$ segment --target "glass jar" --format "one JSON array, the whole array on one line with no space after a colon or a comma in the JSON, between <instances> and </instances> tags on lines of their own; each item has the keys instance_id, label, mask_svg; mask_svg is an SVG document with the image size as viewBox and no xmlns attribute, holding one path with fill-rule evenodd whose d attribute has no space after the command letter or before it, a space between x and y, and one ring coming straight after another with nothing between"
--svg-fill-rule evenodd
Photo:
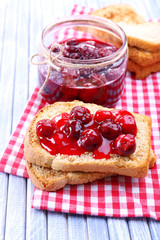
<instances>
[{"instance_id":1,"label":"glass jar","mask_svg":"<svg viewBox=\"0 0 160 240\"><path fill-rule=\"evenodd\" d=\"M50 104L56 101L65 101L80 100L84 102L89 102L111 107L119 100L123 92L125 80L125 75L127 66L128 52L126 37L124 31L116 24L111 21L104 18L86 15L82 15L78 16L74 16L56 20L56 21L49 25L43 30L40 43L41 49L41 53L38 57L38 75L40 92L43 98ZM74 55L75 59L67 55L68 53L64 52L66 49L70 54L77 52L74 41L66 41L72 39L79 40L78 51L88 51L86 56L91 55L95 49L95 45L100 43L102 46L96 51L102 51L100 57L96 58L82 59L76 55ZM108 49L115 49L109 55L105 53L104 46Z\"/></svg>"}]
</instances>

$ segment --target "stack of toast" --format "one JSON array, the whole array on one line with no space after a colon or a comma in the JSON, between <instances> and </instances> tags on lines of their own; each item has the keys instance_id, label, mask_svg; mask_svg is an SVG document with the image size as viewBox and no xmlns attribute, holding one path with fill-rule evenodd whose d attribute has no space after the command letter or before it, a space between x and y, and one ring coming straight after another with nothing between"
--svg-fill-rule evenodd
<instances>
[{"instance_id":1,"label":"stack of toast","mask_svg":"<svg viewBox=\"0 0 160 240\"><path fill-rule=\"evenodd\" d=\"M142 79L146 77L152 73L152 72L156 72L160 71L160 22L147 22L130 6L126 4L114 4L116 5L111 5L104 8L92 12L91 15L101 16L111 20L119 24L125 32L127 37L129 52L128 70L134 73L136 79Z\"/></svg>"},{"instance_id":2,"label":"stack of toast","mask_svg":"<svg viewBox=\"0 0 160 240\"><path fill-rule=\"evenodd\" d=\"M52 155L41 146L39 139L36 133L36 125L39 120L44 119L50 119L62 113L69 113L76 106L82 106L88 108L93 115L98 110L103 110L110 111L110 109L94 104L85 103L78 101L74 101L72 102L57 102L51 105L48 105L41 109L34 118L28 129L25 137L24 148L25 160L29 176L34 185L42 190L51 191L55 191L63 187L67 184L82 184L115 175L121 175L133 177L145 177L148 173L148 169L154 166L156 161L156 157L151 147L151 118L143 115L133 113L137 125L136 146L136 150L128 156L121 156L113 153L109 159L101 158L103 159L95 159L92 152L86 152L80 155L68 155L60 154Z\"/></svg>"}]
</instances>

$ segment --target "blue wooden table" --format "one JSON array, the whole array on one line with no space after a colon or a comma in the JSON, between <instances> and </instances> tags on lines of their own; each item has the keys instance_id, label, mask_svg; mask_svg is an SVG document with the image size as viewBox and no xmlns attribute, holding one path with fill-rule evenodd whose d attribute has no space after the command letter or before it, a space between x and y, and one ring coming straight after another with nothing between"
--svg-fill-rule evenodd
<instances>
[{"instance_id":1,"label":"blue wooden table","mask_svg":"<svg viewBox=\"0 0 160 240\"><path fill-rule=\"evenodd\" d=\"M82 0L78 1L74 0L10 0L0 1L0 151L2 154L11 134L14 130L26 104L37 83L37 74L36 67L29 65L29 57L36 52L41 32L44 26L53 20L54 18L69 15L72 8L75 3L95 8L96 9L113 3L128 2L121 0ZM35 210L31 208L31 201L34 188L30 180L3 173L0 173L0 240L29 239L39 239L82 240L99 240L116 239L114 240L143 239L148 240L153 239L157 240L160 239L160 223L151 219L141 218L115 218L84 216ZM160 18L160 0L130 0L129 2L144 18Z\"/></svg>"}]
</instances>

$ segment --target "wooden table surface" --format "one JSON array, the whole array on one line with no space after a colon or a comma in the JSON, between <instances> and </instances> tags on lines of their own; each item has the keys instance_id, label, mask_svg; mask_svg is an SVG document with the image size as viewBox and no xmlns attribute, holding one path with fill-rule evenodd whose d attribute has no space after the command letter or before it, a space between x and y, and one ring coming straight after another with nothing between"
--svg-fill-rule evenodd
<instances>
[{"instance_id":1,"label":"wooden table surface","mask_svg":"<svg viewBox=\"0 0 160 240\"><path fill-rule=\"evenodd\" d=\"M36 67L29 65L29 57L36 52L40 37L41 32L45 25L52 21L55 18L69 15L75 3L95 8L96 9L114 3L124 3L128 1L120 0L81 0L77 1L73 0L9 0L0 1L0 153L2 154L11 134L14 130L22 113L25 106L37 83L37 72ZM1 186L0 201L0 240L29 239L36 239L84 240L123 239L127 240L132 239L138 240L143 239L148 240L153 239L160 240L160 223L151 219L141 218L112 218L102 217L84 216L60 213L36 210L31 208L31 201L34 188L30 180L3 173L0 173L0 182ZM144 18L160 18L160 0L130 0L129 2Z\"/></svg>"}]
</instances>

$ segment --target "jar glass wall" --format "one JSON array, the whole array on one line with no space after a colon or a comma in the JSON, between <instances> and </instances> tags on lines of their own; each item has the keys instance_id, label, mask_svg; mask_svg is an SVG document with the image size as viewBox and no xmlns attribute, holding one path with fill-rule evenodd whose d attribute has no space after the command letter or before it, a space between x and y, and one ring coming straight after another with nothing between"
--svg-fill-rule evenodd
<instances>
[{"instance_id":1,"label":"jar glass wall","mask_svg":"<svg viewBox=\"0 0 160 240\"><path fill-rule=\"evenodd\" d=\"M53 60L53 64L50 68L50 73L47 78L49 63L47 63L38 65L38 74L40 91L43 98L49 103L53 103L56 101L71 101L75 99L98 104L110 107L114 105L120 98L123 92L125 80L125 76L127 65L128 53L126 37L124 32L118 25L106 19L93 16L84 15L80 16L75 16L58 20L47 26L42 32L41 45L41 51L48 58L50 53L50 60ZM63 46L61 55L59 55L60 49L53 46L53 43L58 43ZM45 59L40 56L38 61L40 62ZM94 56L96 51L99 53L98 57ZM81 53L84 53L85 58L82 58ZM50 46L54 51L50 51ZM70 40L72 39L76 40L75 42Z\"/></svg>"}]
</instances>

